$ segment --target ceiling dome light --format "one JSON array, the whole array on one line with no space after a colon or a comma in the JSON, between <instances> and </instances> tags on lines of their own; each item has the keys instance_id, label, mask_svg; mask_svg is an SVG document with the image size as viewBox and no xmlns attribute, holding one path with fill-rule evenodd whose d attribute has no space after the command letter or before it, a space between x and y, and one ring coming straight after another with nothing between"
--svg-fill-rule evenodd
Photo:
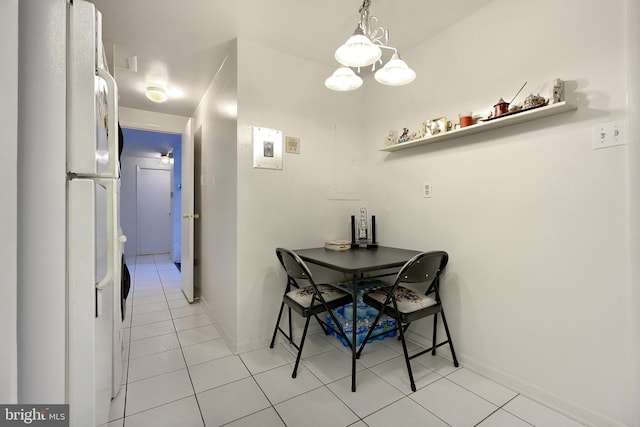
<instances>
[{"instance_id":1,"label":"ceiling dome light","mask_svg":"<svg viewBox=\"0 0 640 427\"><path fill-rule=\"evenodd\" d=\"M398 86L407 84L413 81L417 74L401 59L397 52L396 52L383 68L379 69L374 75L376 81L385 85Z\"/></svg>"},{"instance_id":2,"label":"ceiling dome light","mask_svg":"<svg viewBox=\"0 0 640 427\"><path fill-rule=\"evenodd\" d=\"M350 91L359 88L363 83L362 78L356 75L353 70L347 67L340 67L328 78L325 81L325 86L331 90L340 91Z\"/></svg>"},{"instance_id":3,"label":"ceiling dome light","mask_svg":"<svg viewBox=\"0 0 640 427\"><path fill-rule=\"evenodd\" d=\"M166 101L168 97L165 89L161 87L154 86L150 86L146 88L145 96L150 100L157 103L162 103Z\"/></svg>"}]
</instances>

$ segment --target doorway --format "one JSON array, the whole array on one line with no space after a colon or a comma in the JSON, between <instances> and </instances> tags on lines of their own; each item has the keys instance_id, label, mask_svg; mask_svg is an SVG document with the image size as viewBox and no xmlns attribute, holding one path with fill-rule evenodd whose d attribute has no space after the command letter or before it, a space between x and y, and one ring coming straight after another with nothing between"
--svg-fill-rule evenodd
<instances>
[{"instance_id":1,"label":"doorway","mask_svg":"<svg viewBox=\"0 0 640 427\"><path fill-rule=\"evenodd\" d=\"M180 262L181 256L181 223L182 153L182 134L136 129L122 126L124 146L121 159L121 219L121 227L124 235L128 237L125 246L125 255L129 257L138 255L150 250L147 248L143 251L139 244L139 234L148 235L148 232L139 232L138 225L143 226L147 223L145 216L138 211L138 206L145 207L147 203L137 199L139 194L142 198L154 195L148 190L138 190L138 169L165 170L171 175L169 179L170 185L169 194L171 206L170 211L171 224L165 228L155 230L155 234L164 233L166 238L172 242L169 250L163 248L164 252L170 253L174 262ZM172 153L173 157L166 163L160 158L163 153ZM166 176L163 183L166 185Z\"/></svg>"},{"instance_id":2,"label":"doorway","mask_svg":"<svg viewBox=\"0 0 640 427\"><path fill-rule=\"evenodd\" d=\"M165 253L171 253L172 240L170 231L172 226L171 203L171 170L142 168L138 167L136 183L137 195L137 239L138 255Z\"/></svg>"},{"instance_id":3,"label":"doorway","mask_svg":"<svg viewBox=\"0 0 640 427\"><path fill-rule=\"evenodd\" d=\"M194 169L193 202L193 212L198 215L194 217L194 227L192 236L193 242L193 284L194 292L197 296L200 285L201 267L201 222L199 218L201 211L202 189L202 163L201 159L202 155L202 127L199 127L194 135Z\"/></svg>"}]
</instances>

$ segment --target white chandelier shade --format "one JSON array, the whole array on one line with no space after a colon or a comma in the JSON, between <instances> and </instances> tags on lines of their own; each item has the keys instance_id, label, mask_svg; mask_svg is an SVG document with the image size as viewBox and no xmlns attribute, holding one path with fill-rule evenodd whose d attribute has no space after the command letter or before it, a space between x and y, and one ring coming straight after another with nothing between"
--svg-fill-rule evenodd
<instances>
[{"instance_id":1,"label":"white chandelier shade","mask_svg":"<svg viewBox=\"0 0 640 427\"><path fill-rule=\"evenodd\" d=\"M374 44L368 37L363 34L362 30L358 27L355 34L348 39L346 43L338 48L335 53L336 60L343 65L350 67L363 67L373 64L381 58L382 54L380 47Z\"/></svg>"},{"instance_id":2,"label":"white chandelier shade","mask_svg":"<svg viewBox=\"0 0 640 427\"><path fill-rule=\"evenodd\" d=\"M398 86L407 84L412 82L416 77L415 71L408 67L408 65L401 59L397 52L396 52L383 68L379 69L375 74L374 77L379 83L392 86Z\"/></svg>"},{"instance_id":3,"label":"white chandelier shade","mask_svg":"<svg viewBox=\"0 0 640 427\"><path fill-rule=\"evenodd\" d=\"M347 67L340 67L328 78L325 81L325 86L331 90L340 91L348 91L358 89L363 83L362 78L356 75L352 69Z\"/></svg>"}]
</instances>

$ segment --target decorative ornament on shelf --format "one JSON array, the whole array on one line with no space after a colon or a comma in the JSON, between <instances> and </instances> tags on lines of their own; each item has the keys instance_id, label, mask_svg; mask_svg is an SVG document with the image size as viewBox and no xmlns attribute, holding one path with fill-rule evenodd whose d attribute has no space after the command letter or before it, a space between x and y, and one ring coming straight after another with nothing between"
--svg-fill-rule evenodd
<instances>
[{"instance_id":1,"label":"decorative ornament on shelf","mask_svg":"<svg viewBox=\"0 0 640 427\"><path fill-rule=\"evenodd\" d=\"M409 129L407 128L403 128L403 132L399 138L398 142L401 143L409 141Z\"/></svg>"},{"instance_id":2,"label":"decorative ornament on shelf","mask_svg":"<svg viewBox=\"0 0 640 427\"><path fill-rule=\"evenodd\" d=\"M369 15L370 0L364 0L359 10L360 18L353 35L341 46L335 51L335 58L342 66L331 76L325 80L325 86L335 91L348 91L356 89L362 85L363 81L351 68L355 68L359 74L361 67L372 66L372 71L375 71L376 63L382 64L382 49L388 49L393 51L391 58L382 68L375 72L374 77L379 83L392 86L406 85L415 79L416 74L401 58L396 48L388 45L389 31L379 25L379 21L377 17Z\"/></svg>"},{"instance_id":3,"label":"decorative ornament on shelf","mask_svg":"<svg viewBox=\"0 0 640 427\"><path fill-rule=\"evenodd\" d=\"M553 92L553 103L556 103L565 101L565 83L563 80L559 79L555 79L554 81Z\"/></svg>"},{"instance_id":4,"label":"decorative ornament on shelf","mask_svg":"<svg viewBox=\"0 0 640 427\"><path fill-rule=\"evenodd\" d=\"M395 130L390 130L386 136L384 145L387 146L393 145L398 143L398 132Z\"/></svg>"},{"instance_id":5,"label":"decorative ornament on shelf","mask_svg":"<svg viewBox=\"0 0 640 427\"><path fill-rule=\"evenodd\" d=\"M527 109L533 108L544 105L548 102L546 99L538 94L536 95L531 94L525 98L524 104L524 108Z\"/></svg>"}]
</instances>

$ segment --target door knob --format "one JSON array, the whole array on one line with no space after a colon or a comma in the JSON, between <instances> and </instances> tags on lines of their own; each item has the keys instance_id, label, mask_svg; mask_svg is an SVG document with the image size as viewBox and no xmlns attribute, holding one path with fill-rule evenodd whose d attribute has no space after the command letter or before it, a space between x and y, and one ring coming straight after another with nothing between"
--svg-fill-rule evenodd
<instances>
[{"instance_id":1,"label":"door knob","mask_svg":"<svg viewBox=\"0 0 640 427\"><path fill-rule=\"evenodd\" d=\"M193 214L193 218L195 219L199 219L200 217L200 215L196 213L197 214Z\"/></svg>"},{"instance_id":2,"label":"door knob","mask_svg":"<svg viewBox=\"0 0 640 427\"><path fill-rule=\"evenodd\" d=\"M190 217L190 215L188 214L184 214L183 213L182 218L186 219Z\"/></svg>"}]
</instances>

